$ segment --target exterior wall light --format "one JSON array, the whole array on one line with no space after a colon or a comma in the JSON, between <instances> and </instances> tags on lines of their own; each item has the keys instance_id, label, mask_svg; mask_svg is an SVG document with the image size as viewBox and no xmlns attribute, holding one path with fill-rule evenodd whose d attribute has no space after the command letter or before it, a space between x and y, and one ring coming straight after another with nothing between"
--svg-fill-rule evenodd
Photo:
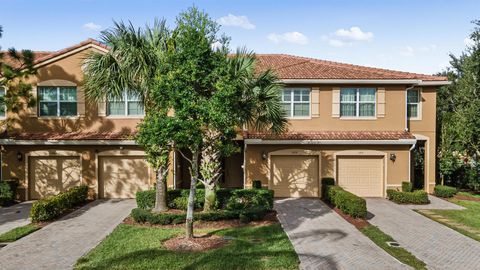
<instances>
[{"instance_id":1,"label":"exterior wall light","mask_svg":"<svg viewBox=\"0 0 480 270\"><path fill-rule=\"evenodd\" d=\"M20 162L23 160L23 155L19 150L16 155L17 160Z\"/></svg>"},{"instance_id":2,"label":"exterior wall light","mask_svg":"<svg viewBox=\"0 0 480 270\"><path fill-rule=\"evenodd\" d=\"M396 158L396 154L395 153L391 153L390 156L390 160L393 162L395 162Z\"/></svg>"},{"instance_id":3,"label":"exterior wall light","mask_svg":"<svg viewBox=\"0 0 480 270\"><path fill-rule=\"evenodd\" d=\"M266 151L265 150L263 151L262 152L261 156L263 160L266 160L268 157L268 155Z\"/></svg>"}]
</instances>

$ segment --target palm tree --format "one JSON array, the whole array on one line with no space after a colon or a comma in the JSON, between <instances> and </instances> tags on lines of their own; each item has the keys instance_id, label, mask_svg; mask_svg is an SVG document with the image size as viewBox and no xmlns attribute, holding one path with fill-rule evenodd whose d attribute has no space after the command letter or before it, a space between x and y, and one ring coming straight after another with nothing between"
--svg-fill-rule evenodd
<instances>
[{"instance_id":1,"label":"palm tree","mask_svg":"<svg viewBox=\"0 0 480 270\"><path fill-rule=\"evenodd\" d=\"M153 27L147 26L143 29L137 28L130 23L114 22L114 27L101 33L101 40L111 48L107 53L92 53L87 57L84 72L85 76L84 85L86 99L93 102L104 101L108 99L123 98L125 90L132 95L139 96L144 103L146 115L154 114L159 117L158 111L167 113L166 110L159 110L158 106L151 100L151 89L153 89L156 74L161 63L162 53L166 50L170 33L167 28L164 20L155 20ZM154 211L164 211L168 210L166 198L166 178L168 171L168 155L170 148L166 145L154 145L147 142L142 143L137 136L137 141L146 149L147 159L156 171L156 199ZM142 125L137 132L142 133Z\"/></svg>"},{"instance_id":2,"label":"palm tree","mask_svg":"<svg viewBox=\"0 0 480 270\"><path fill-rule=\"evenodd\" d=\"M236 54L228 59L228 68L229 78L238 81L238 88L236 92L237 97L235 98L236 104L227 109L227 113L233 115L234 124L238 127L252 129L258 131L265 131L273 133L281 133L287 130L287 121L284 109L282 107L280 94L283 86L275 75L271 70L264 70L257 74L255 68L256 57L254 53L244 49L236 51ZM211 126L204 132L203 139L202 158L201 160L200 169L205 187L205 198L204 211L211 211L216 200L215 190L221 175L221 163L222 151L225 146L222 142L222 137L226 137L221 131ZM217 109L214 113L218 113Z\"/></svg>"}]
</instances>

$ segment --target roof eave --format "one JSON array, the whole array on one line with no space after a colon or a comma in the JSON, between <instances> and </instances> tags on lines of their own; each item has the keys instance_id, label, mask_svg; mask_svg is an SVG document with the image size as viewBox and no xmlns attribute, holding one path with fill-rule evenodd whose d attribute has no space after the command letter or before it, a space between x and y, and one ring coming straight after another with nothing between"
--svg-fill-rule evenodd
<instances>
[{"instance_id":1,"label":"roof eave","mask_svg":"<svg viewBox=\"0 0 480 270\"><path fill-rule=\"evenodd\" d=\"M367 79L280 79L279 81L285 84L366 84L364 85L371 84L387 84L396 85L400 84L404 85L406 84L410 85L427 86L435 86L448 85L452 83L449 81L427 81L412 79L373 79L375 80Z\"/></svg>"}]
</instances>

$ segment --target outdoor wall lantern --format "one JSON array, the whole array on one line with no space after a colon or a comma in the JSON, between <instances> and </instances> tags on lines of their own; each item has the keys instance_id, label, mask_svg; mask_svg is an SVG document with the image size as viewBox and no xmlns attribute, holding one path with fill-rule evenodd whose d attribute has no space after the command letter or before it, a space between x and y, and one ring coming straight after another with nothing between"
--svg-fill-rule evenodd
<instances>
[{"instance_id":1,"label":"outdoor wall lantern","mask_svg":"<svg viewBox=\"0 0 480 270\"><path fill-rule=\"evenodd\" d=\"M261 156L263 160L266 160L268 157L268 155L266 151L265 150L263 151L262 152Z\"/></svg>"},{"instance_id":2,"label":"outdoor wall lantern","mask_svg":"<svg viewBox=\"0 0 480 270\"><path fill-rule=\"evenodd\" d=\"M394 153L390 153L390 160L393 162L395 162L396 158L396 154Z\"/></svg>"},{"instance_id":3,"label":"outdoor wall lantern","mask_svg":"<svg viewBox=\"0 0 480 270\"><path fill-rule=\"evenodd\" d=\"M16 155L17 160L20 162L23 160L23 155L19 150Z\"/></svg>"}]
</instances>

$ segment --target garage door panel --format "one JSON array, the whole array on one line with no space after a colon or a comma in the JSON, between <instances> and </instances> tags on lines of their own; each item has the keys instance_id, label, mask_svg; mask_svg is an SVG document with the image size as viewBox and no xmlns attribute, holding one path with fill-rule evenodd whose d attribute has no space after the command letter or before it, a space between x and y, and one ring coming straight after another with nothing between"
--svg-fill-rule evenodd
<instances>
[{"instance_id":1,"label":"garage door panel","mask_svg":"<svg viewBox=\"0 0 480 270\"><path fill-rule=\"evenodd\" d=\"M350 192L362 197L383 197L384 167L384 162L383 157L357 157L338 157L337 164L338 177L337 175L338 185Z\"/></svg>"},{"instance_id":2,"label":"garage door panel","mask_svg":"<svg viewBox=\"0 0 480 270\"><path fill-rule=\"evenodd\" d=\"M272 188L275 192L275 197L318 197L318 158L314 156L274 156L272 159L273 172L272 183Z\"/></svg>"},{"instance_id":3,"label":"garage door panel","mask_svg":"<svg viewBox=\"0 0 480 270\"><path fill-rule=\"evenodd\" d=\"M134 198L137 191L144 190L148 190L150 181L149 174L149 167L144 157L140 156L112 156L110 157L101 157L99 160L99 175L100 185L103 185L103 197L108 198Z\"/></svg>"},{"instance_id":4,"label":"garage door panel","mask_svg":"<svg viewBox=\"0 0 480 270\"><path fill-rule=\"evenodd\" d=\"M38 199L58 194L72 187L80 185L81 181L81 163L79 157L65 157L29 157L29 164L30 194L30 199Z\"/></svg>"}]
</instances>

